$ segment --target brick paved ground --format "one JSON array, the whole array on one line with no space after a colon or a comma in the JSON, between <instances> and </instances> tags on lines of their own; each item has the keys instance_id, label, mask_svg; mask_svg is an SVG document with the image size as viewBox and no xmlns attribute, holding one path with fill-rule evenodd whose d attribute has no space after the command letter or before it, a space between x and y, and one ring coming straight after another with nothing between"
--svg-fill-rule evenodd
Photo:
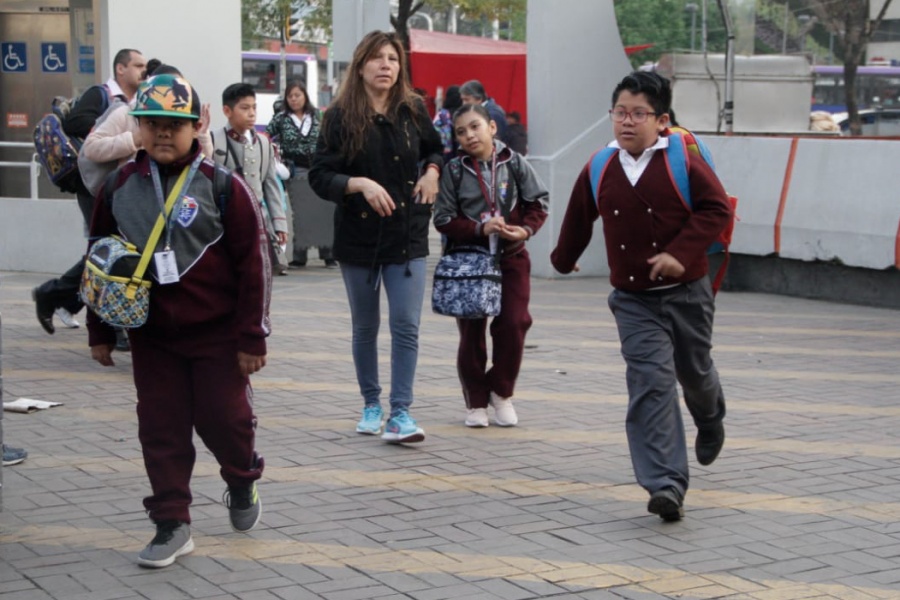
<instances>
[{"instance_id":1,"label":"brick paved ground","mask_svg":"<svg viewBox=\"0 0 900 600\"><path fill-rule=\"evenodd\" d=\"M463 408L454 367L456 334L453 321L425 312L414 414L429 435L423 444L400 448L352 432L360 407L349 351L349 315L339 272L313 267L276 280L269 364L254 380L259 424L258 446L268 463L260 488L265 508L261 525L248 536L231 532L221 500L223 486L211 455L201 449L194 479L194 553L161 572L140 569L133 558L153 534L140 503L148 488L137 444L129 355L118 356L116 368L103 368L89 361L85 330L62 330L48 337L35 322L29 291L44 275L0 272L5 400L27 397L63 402L64 406L28 415L4 413L5 440L30 450L26 463L3 469L3 511L0 515L0 600L74 600L236 598L248 600L463 599L834 599L900 598L900 369L900 312L745 293L720 294L714 353L729 398L728 439L723 455L710 468L693 464L685 521L667 525L645 512L646 496L634 483L624 435L624 370L606 301L607 279L535 280L532 309L535 319L518 388L519 428L472 430L462 426Z\"/></svg>"}]
</instances>

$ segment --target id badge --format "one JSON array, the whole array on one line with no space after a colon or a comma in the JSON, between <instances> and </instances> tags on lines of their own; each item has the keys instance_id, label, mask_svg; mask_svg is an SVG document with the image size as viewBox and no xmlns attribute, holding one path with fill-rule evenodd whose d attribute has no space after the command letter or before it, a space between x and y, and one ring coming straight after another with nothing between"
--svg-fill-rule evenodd
<instances>
[{"instance_id":1,"label":"id badge","mask_svg":"<svg viewBox=\"0 0 900 600\"><path fill-rule=\"evenodd\" d=\"M154 260L158 282L161 284L169 284L178 282L180 279L174 252L171 249L154 253Z\"/></svg>"},{"instance_id":2,"label":"id badge","mask_svg":"<svg viewBox=\"0 0 900 600\"><path fill-rule=\"evenodd\" d=\"M496 254L498 245L499 238L499 234L493 233L489 235L489 245L491 254ZM485 223L490 220L493 216L492 212L482 212L481 215L482 223Z\"/></svg>"}]
</instances>

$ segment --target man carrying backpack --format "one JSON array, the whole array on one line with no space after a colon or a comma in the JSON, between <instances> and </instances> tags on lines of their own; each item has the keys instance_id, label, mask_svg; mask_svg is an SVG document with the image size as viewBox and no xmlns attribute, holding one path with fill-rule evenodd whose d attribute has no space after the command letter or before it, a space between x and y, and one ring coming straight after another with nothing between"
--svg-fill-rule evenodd
<instances>
[{"instance_id":1,"label":"man carrying backpack","mask_svg":"<svg viewBox=\"0 0 900 600\"><path fill-rule=\"evenodd\" d=\"M613 291L607 301L617 324L622 354L626 364L626 382L629 396L625 430L637 481L650 495L647 510L668 522L681 520L689 475L685 432L678 400L678 383L698 432L695 443L696 460L703 466L713 463L724 445L725 397L710 353L715 300L708 277L707 248L733 220L733 209L724 188L708 164L699 158L687 162L687 174L692 202L689 208L673 179L669 146L682 140L668 131L672 94L669 81L655 73L636 72L624 78L614 90L610 115L615 135L615 153L595 186L590 160L575 183L551 263L562 274L578 270L577 260L590 243L594 222L601 217Z\"/></svg>"},{"instance_id":2,"label":"man carrying backpack","mask_svg":"<svg viewBox=\"0 0 900 600\"><path fill-rule=\"evenodd\" d=\"M71 137L83 140L90 132L96 121L106 110L113 98L117 97L127 102L133 98L138 86L145 76L146 60L139 51L132 49L121 49L115 56L113 63L113 75L103 86L92 86L83 93L62 123L64 132ZM35 302L37 318L43 329L49 334L56 332L52 321L55 313L67 327L78 327L80 323L73 317L83 306L78 294L80 282L84 266L84 257L58 278L51 279L32 289L32 298ZM76 197L85 222L85 231L90 224L95 199L77 177ZM125 349L127 341L123 334L120 338L120 349Z\"/></svg>"}]
</instances>

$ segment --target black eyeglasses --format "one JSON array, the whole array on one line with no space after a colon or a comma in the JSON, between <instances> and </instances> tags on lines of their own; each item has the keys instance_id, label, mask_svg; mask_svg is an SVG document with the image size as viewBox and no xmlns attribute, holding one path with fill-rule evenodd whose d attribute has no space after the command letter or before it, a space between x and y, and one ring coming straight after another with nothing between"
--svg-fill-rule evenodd
<instances>
[{"instance_id":1,"label":"black eyeglasses","mask_svg":"<svg viewBox=\"0 0 900 600\"><path fill-rule=\"evenodd\" d=\"M630 116L633 123L638 124L646 122L649 116L653 115L657 115L657 113L652 111L648 111L641 109L637 109L633 111L627 111L620 108L609 110L610 118L617 123L624 122L626 118Z\"/></svg>"}]
</instances>

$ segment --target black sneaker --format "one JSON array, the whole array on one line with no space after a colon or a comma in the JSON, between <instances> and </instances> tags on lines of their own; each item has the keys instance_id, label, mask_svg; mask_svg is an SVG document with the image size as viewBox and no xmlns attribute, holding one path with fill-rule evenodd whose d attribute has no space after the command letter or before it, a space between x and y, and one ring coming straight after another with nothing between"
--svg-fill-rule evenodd
<instances>
[{"instance_id":1,"label":"black sneaker","mask_svg":"<svg viewBox=\"0 0 900 600\"><path fill-rule=\"evenodd\" d=\"M255 481L251 486L237 487L229 486L224 493L223 502L229 509L230 524L235 532L247 532L254 528L259 522L261 515L261 503Z\"/></svg>"},{"instance_id":2,"label":"black sneaker","mask_svg":"<svg viewBox=\"0 0 900 600\"><path fill-rule=\"evenodd\" d=\"M160 568L168 566L174 563L177 557L192 552L194 547L190 532L190 526L186 523L175 520L156 521L157 533L153 539L140 553L138 557L138 564L143 567L152 568Z\"/></svg>"},{"instance_id":3,"label":"black sneaker","mask_svg":"<svg viewBox=\"0 0 900 600\"><path fill-rule=\"evenodd\" d=\"M42 294L39 291L39 287L34 287L32 291L31 295L35 305L37 319L44 330L51 335L55 333L55 327L53 323L53 319L55 308L51 302Z\"/></svg>"},{"instance_id":4,"label":"black sneaker","mask_svg":"<svg viewBox=\"0 0 900 600\"><path fill-rule=\"evenodd\" d=\"M704 466L712 464L716 459L722 449L725 439L725 434L724 427L721 421L713 425L699 427L695 443L695 451L698 462Z\"/></svg>"},{"instance_id":5,"label":"black sneaker","mask_svg":"<svg viewBox=\"0 0 900 600\"><path fill-rule=\"evenodd\" d=\"M647 508L648 512L659 515L662 520L668 522L675 522L681 520L684 515L681 496L674 488L664 488L653 493L650 498Z\"/></svg>"}]
</instances>

